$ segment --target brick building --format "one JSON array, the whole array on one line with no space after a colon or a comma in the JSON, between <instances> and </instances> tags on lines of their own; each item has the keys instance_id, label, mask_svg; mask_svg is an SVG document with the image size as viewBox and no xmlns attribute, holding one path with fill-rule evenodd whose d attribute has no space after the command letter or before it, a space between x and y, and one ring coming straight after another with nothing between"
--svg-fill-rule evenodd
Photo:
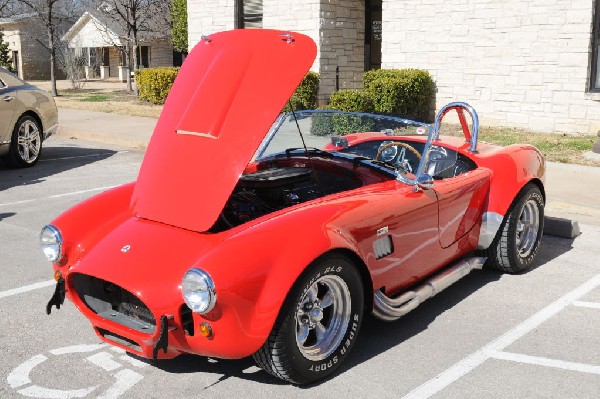
<instances>
[{"instance_id":1,"label":"brick building","mask_svg":"<svg viewBox=\"0 0 600 399\"><path fill-rule=\"evenodd\" d=\"M540 131L596 133L600 128L600 64L597 59L600 46L600 0L558 0L551 2L540 0L415 0L410 2L387 0L314 0L299 1L283 0L188 0L189 42L191 47L200 40L200 36L227 29L250 27L276 28L301 32L311 36L317 44L319 51L312 69L321 74L320 98L324 103L335 89L362 88L361 73L372 68L416 68L428 70L437 84L436 103L437 108L450 101L467 101L476 107L484 124L519 127Z\"/></svg>"}]
</instances>

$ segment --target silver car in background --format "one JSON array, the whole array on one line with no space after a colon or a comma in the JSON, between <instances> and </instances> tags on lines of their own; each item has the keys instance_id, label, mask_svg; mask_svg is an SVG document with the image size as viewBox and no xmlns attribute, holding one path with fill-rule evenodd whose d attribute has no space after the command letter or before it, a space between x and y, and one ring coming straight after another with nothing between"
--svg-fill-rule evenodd
<instances>
[{"instance_id":1,"label":"silver car in background","mask_svg":"<svg viewBox=\"0 0 600 399\"><path fill-rule=\"evenodd\" d=\"M4 68L0 67L0 158L5 158L10 166L17 167L30 167L36 164L40 157L42 149L42 142L57 130L58 122L57 108L51 95L44 91L23 81Z\"/></svg>"}]
</instances>

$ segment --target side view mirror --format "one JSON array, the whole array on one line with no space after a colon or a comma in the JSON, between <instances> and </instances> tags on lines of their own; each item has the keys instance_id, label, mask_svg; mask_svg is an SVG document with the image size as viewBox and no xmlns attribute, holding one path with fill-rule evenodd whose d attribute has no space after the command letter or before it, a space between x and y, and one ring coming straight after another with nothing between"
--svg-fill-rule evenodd
<instances>
[{"instance_id":1,"label":"side view mirror","mask_svg":"<svg viewBox=\"0 0 600 399\"><path fill-rule=\"evenodd\" d=\"M428 174L421 174L416 177L416 186L423 190L428 190L433 188L434 184L434 180L432 176Z\"/></svg>"}]
</instances>

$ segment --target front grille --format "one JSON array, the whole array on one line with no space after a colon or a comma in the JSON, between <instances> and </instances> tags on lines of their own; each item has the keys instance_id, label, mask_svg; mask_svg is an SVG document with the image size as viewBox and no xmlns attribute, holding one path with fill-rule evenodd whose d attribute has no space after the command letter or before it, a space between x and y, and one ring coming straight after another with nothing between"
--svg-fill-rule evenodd
<instances>
[{"instance_id":1,"label":"front grille","mask_svg":"<svg viewBox=\"0 0 600 399\"><path fill-rule=\"evenodd\" d=\"M137 297L128 291L112 283L101 279L78 273L71 276L74 287L79 297L85 304L90 309L103 318L109 319L133 329L147 333L152 333L156 328L156 321L152 313L144 303Z\"/></svg>"}]
</instances>

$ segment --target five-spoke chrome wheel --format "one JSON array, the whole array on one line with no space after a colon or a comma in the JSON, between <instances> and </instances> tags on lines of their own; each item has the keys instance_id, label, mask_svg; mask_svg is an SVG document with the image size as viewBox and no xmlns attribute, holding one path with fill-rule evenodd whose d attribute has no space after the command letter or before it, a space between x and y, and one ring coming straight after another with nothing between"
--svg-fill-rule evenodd
<instances>
[{"instance_id":1,"label":"five-spoke chrome wheel","mask_svg":"<svg viewBox=\"0 0 600 399\"><path fill-rule=\"evenodd\" d=\"M25 119L20 125L18 129L18 150L20 158L26 163L32 163L36 161L39 155L41 144L41 136L40 131L36 123L30 119Z\"/></svg>"},{"instance_id":2,"label":"five-spoke chrome wheel","mask_svg":"<svg viewBox=\"0 0 600 399\"><path fill-rule=\"evenodd\" d=\"M30 115L22 115L18 120L14 127L11 139L9 151L7 155L7 159L10 165L14 167L30 167L36 164L41 156L43 136L41 125L35 118Z\"/></svg>"},{"instance_id":3,"label":"five-spoke chrome wheel","mask_svg":"<svg viewBox=\"0 0 600 399\"><path fill-rule=\"evenodd\" d=\"M516 225L516 243L519 256L524 258L530 255L537 244L540 221L539 205L534 199L530 199L525 202Z\"/></svg>"},{"instance_id":4,"label":"five-spoke chrome wheel","mask_svg":"<svg viewBox=\"0 0 600 399\"><path fill-rule=\"evenodd\" d=\"M296 341L299 349L303 356L310 360L317 361L325 359L339 346L346 332L349 323L351 310L351 300L350 293L346 284L338 275L326 275L314 282L310 287L300 302L296 314Z\"/></svg>"}]
</instances>

